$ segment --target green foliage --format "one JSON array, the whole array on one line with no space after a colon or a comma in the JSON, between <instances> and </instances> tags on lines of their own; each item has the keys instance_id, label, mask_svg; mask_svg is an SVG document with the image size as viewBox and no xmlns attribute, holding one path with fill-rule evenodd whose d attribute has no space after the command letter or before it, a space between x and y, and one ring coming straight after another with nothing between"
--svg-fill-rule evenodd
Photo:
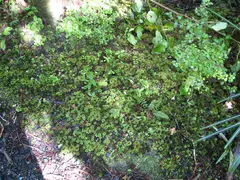
<instances>
[{"instance_id":1,"label":"green foliage","mask_svg":"<svg viewBox=\"0 0 240 180\"><path fill-rule=\"evenodd\" d=\"M160 54L164 52L168 47L168 43L166 39L167 37L165 31L169 31L169 27L173 25L171 23L167 23L163 26L162 19L162 18L158 9L154 8L151 10L146 14L142 12L143 7L141 3L138 3L141 1L136 1L134 5L133 3L132 9L135 13L136 14L131 13L130 15L134 22L130 22L136 24L134 28L130 28L128 31L127 36L127 40L133 45L135 45L142 40L143 34L144 31L149 30L154 33L152 40L153 48L152 53L155 54ZM135 34L137 35L135 37L134 33ZM138 8L135 7L137 6Z\"/></svg>"},{"instance_id":2,"label":"green foliage","mask_svg":"<svg viewBox=\"0 0 240 180\"><path fill-rule=\"evenodd\" d=\"M218 83L212 84L208 83L212 78L224 82L232 81L233 76L228 74L223 64L228 54L228 43L224 39L214 38L207 33L204 25L182 20L182 16L175 19L171 13L164 13L155 7L145 12L143 1L135 0L128 19L119 19L113 10L92 9L83 5L81 12L67 11L66 16L58 25L56 31L48 27L44 27L41 19L36 16L34 8L27 9L27 17L30 22L26 26L34 35L34 45L39 47L29 48L28 44L21 44L17 41L10 41L1 57L0 70L0 98L8 101L8 105L17 111L25 114L26 119L31 119L41 126L46 126L62 148L78 155L83 152L87 152L96 160L100 159L117 169L116 164L126 163L124 169L131 174L137 169L143 173L151 174L152 179L188 178L194 164L192 152L192 139L202 133L198 130L202 124L224 116L225 111L220 104L215 103L215 94L224 94L222 88ZM219 150L208 158L208 150L216 147L216 141L204 142L208 146L207 150L203 144L198 155L204 159L202 169L206 168L211 160L219 156ZM190 89L200 89L203 87L210 90L200 96ZM179 91L183 94L191 92L191 96L180 96ZM15 32L12 39L20 39L19 35ZM136 169L130 169L132 164L136 165ZM169 131L174 129L174 133Z\"/></svg>"},{"instance_id":3,"label":"green foliage","mask_svg":"<svg viewBox=\"0 0 240 180\"><path fill-rule=\"evenodd\" d=\"M31 36L33 36L31 40L34 41L34 46L39 46L43 45L45 40L46 40L46 38L40 34L40 33L44 26L41 18L38 18L35 14L32 21L26 25L26 31L28 32L25 32L33 35ZM23 37L24 36L24 32L22 32Z\"/></svg>"},{"instance_id":4,"label":"green foliage","mask_svg":"<svg viewBox=\"0 0 240 180\"><path fill-rule=\"evenodd\" d=\"M186 73L186 80L183 86L183 91L190 93L191 89L195 89L200 90L204 85L204 81L213 78L217 79L223 82L233 82L235 75L227 73L227 69L224 66L224 62L228 56L228 48L226 43L224 39L220 39L214 38L214 39L204 31L204 27L201 25L197 25L191 24L191 28L189 29L189 33L186 34L184 39L179 44L174 47L174 56L176 60L173 65L179 70Z\"/></svg>"},{"instance_id":5,"label":"green foliage","mask_svg":"<svg viewBox=\"0 0 240 180\"><path fill-rule=\"evenodd\" d=\"M171 55L175 58L174 65L177 70L185 74L185 79L180 89L180 93L183 95L191 94L193 90L203 91L208 89L204 84L214 79L220 80L222 84L226 84L229 82L233 82L235 78L235 74L230 74L224 66L224 63L228 56L229 50L228 38L218 38L210 36L207 30L212 29L219 31L227 28L227 24L224 22L219 22L212 26L208 26L207 23L210 17L206 6L212 4L209 2L203 2L203 5L196 9L195 12L201 19L199 23L192 21L183 19L180 15L177 20L173 18L172 13L167 13L163 14L159 9L151 7L151 9L146 13L142 12L143 5L139 4L139 9L142 11L136 9L137 4L137 0L131 9L135 12L130 14L130 16L134 22L135 27L130 28L127 32L127 40L133 45L137 45L145 36L144 32L152 34L152 43L153 45L152 54L159 54L171 51ZM179 38L178 36L169 36L170 33L174 33L174 31L179 33L180 36L184 36L180 41L176 43ZM164 21L163 19L168 16L169 21Z\"/></svg>"},{"instance_id":6,"label":"green foliage","mask_svg":"<svg viewBox=\"0 0 240 180\"><path fill-rule=\"evenodd\" d=\"M76 90L67 100L65 106L60 109L62 115L57 119L67 119L72 126L75 127L73 132L69 127L63 127L58 136L58 141L65 144L67 141L71 149L71 145L76 149L76 140L80 148L87 152L93 152L98 156L104 157L108 152L112 158L127 153L140 153L144 152L145 141L148 141L154 138L163 138L168 132L167 128L160 122L170 118L165 113L161 112L161 106L152 98L158 96L160 88L155 78L165 79L159 75L162 74L161 70L164 64L154 57L149 57L147 62L144 58L144 53L133 54L124 55L124 51L113 51L109 49L98 55L99 52L90 56L82 56L80 61L82 65L77 67L82 71L81 75L75 76L75 83L81 85L81 90ZM156 66L154 62L158 62L159 71L155 71L147 75L147 71ZM77 138L64 139L65 136L70 136L73 134ZM146 113L154 114L147 118ZM133 60L137 61L133 64L128 64ZM166 88L161 88L164 92ZM143 134L142 129L146 129ZM129 149L130 145L134 148ZM103 59L99 59L103 55ZM62 116L66 113L66 117ZM162 86L165 87L165 82ZM105 150L107 147L108 151Z\"/></svg>"},{"instance_id":7,"label":"green foliage","mask_svg":"<svg viewBox=\"0 0 240 180\"><path fill-rule=\"evenodd\" d=\"M105 44L114 37L113 33L113 29L112 27L115 20L115 16L116 16L112 10L94 9L93 10L89 9L86 10L83 6L82 9L81 13L79 12L73 11L69 11L67 12L67 16L57 27L58 32L65 32L67 38L75 39L79 40L82 39L87 39L89 44L90 43L95 44L95 45L100 44Z\"/></svg>"},{"instance_id":8,"label":"green foliage","mask_svg":"<svg viewBox=\"0 0 240 180\"><path fill-rule=\"evenodd\" d=\"M10 34L10 31L14 30L13 29L13 28L8 26L7 28L6 26L2 32L0 32L0 48L3 50L7 49L6 48L6 40L7 36L11 35ZM1 27L4 25L0 24L0 28Z\"/></svg>"}]
</instances>

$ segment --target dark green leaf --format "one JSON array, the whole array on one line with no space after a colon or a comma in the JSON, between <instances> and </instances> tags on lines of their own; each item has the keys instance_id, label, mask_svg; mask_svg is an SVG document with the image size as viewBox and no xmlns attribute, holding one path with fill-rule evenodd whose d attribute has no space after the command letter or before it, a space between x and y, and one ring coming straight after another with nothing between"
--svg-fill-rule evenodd
<instances>
[{"instance_id":1,"label":"dark green leaf","mask_svg":"<svg viewBox=\"0 0 240 180\"><path fill-rule=\"evenodd\" d=\"M6 39L2 39L0 43L0 46L2 50L5 50L6 49L5 40Z\"/></svg>"},{"instance_id":2,"label":"dark green leaf","mask_svg":"<svg viewBox=\"0 0 240 180\"><path fill-rule=\"evenodd\" d=\"M169 119L168 115L160 111L157 111L153 112L153 114L158 120L163 119Z\"/></svg>"},{"instance_id":3,"label":"dark green leaf","mask_svg":"<svg viewBox=\"0 0 240 180\"><path fill-rule=\"evenodd\" d=\"M239 134L240 132L240 126L234 133L231 137L227 143L224 148L226 149Z\"/></svg>"}]
</instances>

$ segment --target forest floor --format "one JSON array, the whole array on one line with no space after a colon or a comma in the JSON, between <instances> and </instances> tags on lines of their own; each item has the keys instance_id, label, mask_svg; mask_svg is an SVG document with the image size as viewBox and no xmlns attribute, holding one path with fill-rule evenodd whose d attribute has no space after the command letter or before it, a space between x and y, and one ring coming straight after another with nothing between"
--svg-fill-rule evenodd
<instances>
[{"instance_id":1,"label":"forest floor","mask_svg":"<svg viewBox=\"0 0 240 180\"><path fill-rule=\"evenodd\" d=\"M118 172L105 167L101 162L94 162L89 154L81 154L77 157L70 153L62 150L62 145L54 141L56 138L52 137L49 130L54 130L50 123L38 123L30 118L26 119L28 124L23 125L23 119L21 113L18 113L14 110L9 110L9 113L5 112L1 114L0 113L4 127L4 132L1 137L0 142L0 180L11 180L15 179L22 180L40 180L44 179L49 180L63 180L100 179L112 179L116 180L121 178L126 180L131 179L149 179L148 175L144 176L136 171L136 174L132 173L131 177L126 173ZM208 164L208 168L214 166L215 161L207 159L199 159L199 163L194 167L191 167L188 177L198 179L199 172L196 171L200 169L202 178L207 173L211 174L213 170L217 179L216 173L220 177L224 177L225 173L221 167L216 165L216 169L212 170L209 168L201 170L201 162ZM49 0L49 2L55 2L53 3L61 2L58 7L61 11L57 11L55 15L58 21L64 11L65 0ZM49 7L43 7L43 12L39 12L45 26L51 24L51 22L44 11ZM183 10L194 9L198 4L185 3L185 7L180 2L177 6L181 7ZM25 0L18 0L19 9L27 7ZM79 5L80 0L72 0L74 8L74 3ZM39 4L36 5L42 6L42 2L47 2L48 0L44 0ZM178 136L183 140L183 136ZM176 128L171 128L175 131L176 131ZM32 42L31 38L28 42ZM40 51L45 49L37 49ZM209 152L209 156L211 157L211 153ZM37 1L38 4L41 1Z\"/></svg>"}]
</instances>

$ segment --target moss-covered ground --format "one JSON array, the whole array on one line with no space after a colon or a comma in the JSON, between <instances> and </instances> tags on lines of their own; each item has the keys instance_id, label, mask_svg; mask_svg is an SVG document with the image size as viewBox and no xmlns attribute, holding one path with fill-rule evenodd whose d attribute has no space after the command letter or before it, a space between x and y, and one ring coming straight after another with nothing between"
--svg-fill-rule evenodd
<instances>
[{"instance_id":1,"label":"moss-covered ground","mask_svg":"<svg viewBox=\"0 0 240 180\"><path fill-rule=\"evenodd\" d=\"M229 108L217 101L237 91L238 81L233 79L237 72L228 68L235 64L226 63L228 57L236 59L237 47L228 39L218 35L201 25L184 20L156 7L152 7L153 12L159 15L163 28L146 14L141 13L129 2L115 2L113 6L99 7L81 5L81 11L64 11L60 22L56 24L45 18L50 18L46 12L38 14L36 10L46 7L33 1L34 6L30 6L19 14L11 16L5 12L10 12L10 4L2 4L5 14L1 20L1 29L12 27L10 34L0 36L4 42L6 47L1 46L0 83L1 113L13 110L24 116L21 119L22 127L34 130L41 128L54 139L63 152L70 152L78 157L83 154L91 159L94 163L92 175L101 178L106 177L110 179L115 177L124 178L138 177L142 179L169 179L173 178L190 179L197 177L201 179L223 179L226 174L228 164L227 160L215 165L216 161L224 151L224 141L218 137L194 145L194 141L214 130L204 131L200 128L224 118L229 117L238 112L238 102L231 101L233 108ZM149 7L144 5L146 13ZM234 49L229 56L230 48ZM199 10L199 16L203 13ZM11 117L6 115L6 119Z\"/></svg>"}]
</instances>

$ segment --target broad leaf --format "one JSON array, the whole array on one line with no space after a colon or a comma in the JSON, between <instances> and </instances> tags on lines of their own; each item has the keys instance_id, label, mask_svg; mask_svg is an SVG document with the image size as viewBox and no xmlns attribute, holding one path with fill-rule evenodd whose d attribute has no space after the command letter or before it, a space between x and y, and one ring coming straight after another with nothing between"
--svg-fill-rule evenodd
<instances>
[{"instance_id":1,"label":"broad leaf","mask_svg":"<svg viewBox=\"0 0 240 180\"><path fill-rule=\"evenodd\" d=\"M162 44L158 44L155 48L154 47L152 53L155 54L160 54L165 51L166 48L167 47Z\"/></svg>"},{"instance_id":2,"label":"broad leaf","mask_svg":"<svg viewBox=\"0 0 240 180\"><path fill-rule=\"evenodd\" d=\"M214 31L219 31L225 29L226 29L228 24L225 22L218 22L216 25L212 26L212 29L216 30Z\"/></svg>"},{"instance_id":3,"label":"broad leaf","mask_svg":"<svg viewBox=\"0 0 240 180\"><path fill-rule=\"evenodd\" d=\"M147 20L151 23L155 23L157 19L157 16L155 12L153 11L149 11L147 15Z\"/></svg>"},{"instance_id":4,"label":"broad leaf","mask_svg":"<svg viewBox=\"0 0 240 180\"><path fill-rule=\"evenodd\" d=\"M179 90L180 94L180 95L187 96L188 94L186 89L185 86L181 86Z\"/></svg>"},{"instance_id":5,"label":"broad leaf","mask_svg":"<svg viewBox=\"0 0 240 180\"><path fill-rule=\"evenodd\" d=\"M158 30L155 32L155 36L152 41L154 45L155 46L156 46L162 42L163 38L160 32Z\"/></svg>"},{"instance_id":6,"label":"broad leaf","mask_svg":"<svg viewBox=\"0 0 240 180\"><path fill-rule=\"evenodd\" d=\"M8 27L6 27L3 32L2 34L6 36L9 35L10 35L10 31L14 28Z\"/></svg>"},{"instance_id":7,"label":"broad leaf","mask_svg":"<svg viewBox=\"0 0 240 180\"><path fill-rule=\"evenodd\" d=\"M133 5L133 10L136 12L140 13L143 7L143 3L142 0L135 0L134 4Z\"/></svg>"},{"instance_id":8,"label":"broad leaf","mask_svg":"<svg viewBox=\"0 0 240 180\"><path fill-rule=\"evenodd\" d=\"M136 45L137 43L137 41L135 37L130 33L129 32L127 40L133 45Z\"/></svg>"},{"instance_id":9,"label":"broad leaf","mask_svg":"<svg viewBox=\"0 0 240 180\"><path fill-rule=\"evenodd\" d=\"M141 39L143 30L144 29L140 26L139 25L136 29L137 36L140 40Z\"/></svg>"}]
</instances>

